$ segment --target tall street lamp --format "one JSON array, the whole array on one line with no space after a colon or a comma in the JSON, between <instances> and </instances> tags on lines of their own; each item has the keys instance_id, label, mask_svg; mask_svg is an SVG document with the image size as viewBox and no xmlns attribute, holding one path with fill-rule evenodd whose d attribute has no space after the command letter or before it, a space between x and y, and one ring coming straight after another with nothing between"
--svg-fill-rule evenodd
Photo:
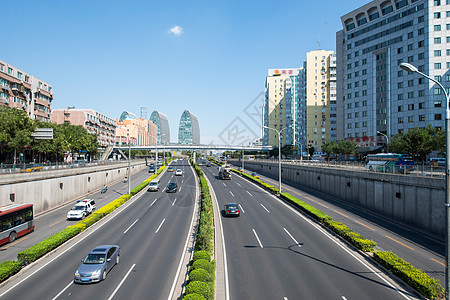
<instances>
[{"instance_id":1,"label":"tall street lamp","mask_svg":"<svg viewBox=\"0 0 450 300\"><path fill-rule=\"evenodd\" d=\"M446 140L446 176L445 174L446 182L446 188L445 211L446 224L445 245L445 257L446 261L445 276L445 289L446 299L449 300L450 276L450 261L449 263L450 255L450 228L449 230L450 222L450 188L449 184L450 162L450 115L449 103L450 99L447 91L441 83L433 78L419 71L417 67L407 63L401 63L400 68L408 72L416 73L430 80L438 85L444 93L446 102L445 124Z\"/></svg>"},{"instance_id":2,"label":"tall street lamp","mask_svg":"<svg viewBox=\"0 0 450 300\"><path fill-rule=\"evenodd\" d=\"M389 139L387 135L379 131L377 131L377 133L384 136L386 140L386 147L387 149L387 144L389 144Z\"/></svg>"},{"instance_id":3,"label":"tall street lamp","mask_svg":"<svg viewBox=\"0 0 450 300\"><path fill-rule=\"evenodd\" d=\"M128 194L131 194L130 189L131 191L131 180L130 176L131 172L131 151L130 134L129 129L127 129L128 144L129 148L128 157L128 181Z\"/></svg>"},{"instance_id":4,"label":"tall street lamp","mask_svg":"<svg viewBox=\"0 0 450 300\"><path fill-rule=\"evenodd\" d=\"M278 139L279 141L278 145L279 151L279 194L283 193L282 192L281 185L281 135L282 131L286 129L291 127L291 125L290 125L288 126L287 126L278 131L277 129L271 128L267 126L262 126L265 128L276 131L278 135Z\"/></svg>"}]
</instances>

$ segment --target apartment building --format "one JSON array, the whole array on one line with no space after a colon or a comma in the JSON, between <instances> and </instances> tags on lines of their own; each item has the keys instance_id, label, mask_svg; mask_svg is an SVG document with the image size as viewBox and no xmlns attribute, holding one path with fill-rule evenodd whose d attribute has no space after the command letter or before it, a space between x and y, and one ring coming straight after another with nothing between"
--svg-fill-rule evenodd
<instances>
[{"instance_id":1,"label":"apartment building","mask_svg":"<svg viewBox=\"0 0 450 300\"><path fill-rule=\"evenodd\" d=\"M0 105L5 105L25 111L31 119L38 119L44 122L50 122L51 114L51 105L54 97L53 94L53 89L50 84L39 79L20 69L0 60Z\"/></svg>"},{"instance_id":2,"label":"apartment building","mask_svg":"<svg viewBox=\"0 0 450 300\"><path fill-rule=\"evenodd\" d=\"M125 111L124 111L116 122L117 123L116 132L115 143L119 146L128 144L142 146L156 145L157 137L157 126L151 121L147 119L142 118L138 118L135 114Z\"/></svg>"},{"instance_id":3,"label":"apartment building","mask_svg":"<svg viewBox=\"0 0 450 300\"><path fill-rule=\"evenodd\" d=\"M441 82L447 90L450 85L450 0L375 0L341 17L343 29L336 33L337 73L337 116L338 120L337 139L353 139L361 145L374 149L381 146L385 141L381 133L385 134L389 137L416 127L426 127L429 123L434 127L444 128L445 99L441 89L431 81L415 73L408 73L398 66L404 61L417 67L420 71Z\"/></svg>"},{"instance_id":4,"label":"apartment building","mask_svg":"<svg viewBox=\"0 0 450 300\"><path fill-rule=\"evenodd\" d=\"M82 125L89 133L97 135L97 140L101 151L114 144L115 140L116 121L92 109L77 109L73 107L69 107L65 109L53 109L51 116L51 121L58 124L69 123L73 125Z\"/></svg>"}]
</instances>

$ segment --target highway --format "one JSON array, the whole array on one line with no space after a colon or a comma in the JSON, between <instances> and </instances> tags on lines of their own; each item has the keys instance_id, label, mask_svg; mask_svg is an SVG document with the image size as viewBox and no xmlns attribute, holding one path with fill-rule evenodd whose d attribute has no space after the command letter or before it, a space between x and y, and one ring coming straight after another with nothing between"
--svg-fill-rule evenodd
<instances>
[{"instance_id":1,"label":"highway","mask_svg":"<svg viewBox=\"0 0 450 300\"><path fill-rule=\"evenodd\" d=\"M108 216L69 242L66 247L62 247L41 262L30 266L30 270L23 270L23 275L0 286L0 299L167 299L173 290L180 262L193 220L194 202L198 193L193 172L186 160L172 163L174 169L181 168L184 172L184 176L174 176L174 172L165 172L161 179L161 189L157 192L145 192L137 198L128 202L115 213ZM96 284L86 285L73 284L74 273L87 253L95 247L103 244L116 244L120 246L120 263L109 272L105 281ZM169 194L164 191L169 181L176 181L179 186L179 192Z\"/></svg>"},{"instance_id":2,"label":"highway","mask_svg":"<svg viewBox=\"0 0 450 300\"><path fill-rule=\"evenodd\" d=\"M317 224L250 182L233 173L232 180L219 180L217 166L202 167L214 190L220 208L228 202L237 202L241 208L241 216L237 218L225 218L222 212L222 217L229 285L229 299L403 299L411 299L416 297L408 292L400 292L396 284L381 272L367 260L349 248Z\"/></svg>"},{"instance_id":3,"label":"highway","mask_svg":"<svg viewBox=\"0 0 450 300\"><path fill-rule=\"evenodd\" d=\"M330 216L335 220L343 223L365 237L377 242L377 249L387 251L392 251L410 263L415 267L422 270L430 276L440 281L443 286L445 282L445 257L444 253L445 247L444 243L435 237L375 213L368 210L330 196L305 187L300 187L283 182L282 190L315 207ZM271 178L260 174L263 181L278 187L278 178ZM247 169L245 173L252 174Z\"/></svg>"}]
</instances>

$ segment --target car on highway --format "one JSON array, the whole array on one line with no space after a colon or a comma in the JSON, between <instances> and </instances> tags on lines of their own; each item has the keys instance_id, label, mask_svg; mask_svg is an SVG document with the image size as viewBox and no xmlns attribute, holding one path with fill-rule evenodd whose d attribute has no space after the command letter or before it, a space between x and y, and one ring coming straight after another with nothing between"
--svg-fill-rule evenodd
<instances>
[{"instance_id":1,"label":"car on highway","mask_svg":"<svg viewBox=\"0 0 450 300\"><path fill-rule=\"evenodd\" d=\"M22 173L27 173L31 172L40 171L42 170L42 165L34 163L31 163L29 168L20 169L19 172Z\"/></svg>"},{"instance_id":2,"label":"car on highway","mask_svg":"<svg viewBox=\"0 0 450 300\"><path fill-rule=\"evenodd\" d=\"M183 175L183 171L181 169L177 169L175 173L176 176L182 176Z\"/></svg>"},{"instance_id":3,"label":"car on highway","mask_svg":"<svg viewBox=\"0 0 450 300\"><path fill-rule=\"evenodd\" d=\"M173 167L171 166L169 166L167 170L169 172L173 172Z\"/></svg>"},{"instance_id":4,"label":"car on highway","mask_svg":"<svg viewBox=\"0 0 450 300\"><path fill-rule=\"evenodd\" d=\"M239 172L243 172L243 168L241 167L239 167L238 170Z\"/></svg>"},{"instance_id":5,"label":"car on highway","mask_svg":"<svg viewBox=\"0 0 450 300\"><path fill-rule=\"evenodd\" d=\"M154 167L150 166L149 169L148 173L154 173L155 171L155 167L153 166Z\"/></svg>"},{"instance_id":6,"label":"car on highway","mask_svg":"<svg viewBox=\"0 0 450 300\"><path fill-rule=\"evenodd\" d=\"M77 203L83 202L91 204L90 205L92 210L95 210L96 208L96 204L94 199L84 199L82 200L78 200Z\"/></svg>"},{"instance_id":7,"label":"car on highway","mask_svg":"<svg viewBox=\"0 0 450 300\"><path fill-rule=\"evenodd\" d=\"M239 217L240 215L240 213L239 208L237 203L228 203L224 206L224 210L225 216L234 216Z\"/></svg>"},{"instance_id":8,"label":"car on highway","mask_svg":"<svg viewBox=\"0 0 450 300\"><path fill-rule=\"evenodd\" d=\"M78 202L80 203L76 203L74 207L67 213L67 218L68 220L77 219L83 219L91 213L92 213L92 209L93 210L90 203L86 202Z\"/></svg>"},{"instance_id":9,"label":"car on highway","mask_svg":"<svg viewBox=\"0 0 450 300\"><path fill-rule=\"evenodd\" d=\"M209 161L206 165L206 167L211 167L211 163Z\"/></svg>"},{"instance_id":10,"label":"car on highway","mask_svg":"<svg viewBox=\"0 0 450 300\"><path fill-rule=\"evenodd\" d=\"M117 245L102 245L94 248L82 261L82 263L76 271L74 275L74 283L89 283L98 282L106 279L107 274L115 265L119 263L120 257L120 247Z\"/></svg>"},{"instance_id":11,"label":"car on highway","mask_svg":"<svg viewBox=\"0 0 450 300\"><path fill-rule=\"evenodd\" d=\"M160 180L159 179L155 179L150 182L149 187L147 191L150 192L154 191L158 191L159 189Z\"/></svg>"},{"instance_id":12,"label":"car on highway","mask_svg":"<svg viewBox=\"0 0 450 300\"><path fill-rule=\"evenodd\" d=\"M258 173L254 172L253 171L251 175L255 178L259 179L260 177L260 175Z\"/></svg>"},{"instance_id":13,"label":"car on highway","mask_svg":"<svg viewBox=\"0 0 450 300\"><path fill-rule=\"evenodd\" d=\"M173 193L177 192L177 183L175 182L170 182L167 187L166 190L167 193Z\"/></svg>"}]
</instances>

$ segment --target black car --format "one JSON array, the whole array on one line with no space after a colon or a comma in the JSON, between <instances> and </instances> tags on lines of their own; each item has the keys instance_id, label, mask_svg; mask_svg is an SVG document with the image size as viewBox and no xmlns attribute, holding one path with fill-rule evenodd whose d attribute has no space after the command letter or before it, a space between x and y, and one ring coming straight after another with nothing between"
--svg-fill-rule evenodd
<instances>
[{"instance_id":1,"label":"black car","mask_svg":"<svg viewBox=\"0 0 450 300\"><path fill-rule=\"evenodd\" d=\"M240 213L239 209L238 204L234 203L227 203L224 208L225 216L234 216L239 217Z\"/></svg>"},{"instance_id":2,"label":"black car","mask_svg":"<svg viewBox=\"0 0 450 300\"><path fill-rule=\"evenodd\" d=\"M170 193L174 193L177 192L177 183L175 182L170 182L167 187L166 190L166 192Z\"/></svg>"}]
</instances>

